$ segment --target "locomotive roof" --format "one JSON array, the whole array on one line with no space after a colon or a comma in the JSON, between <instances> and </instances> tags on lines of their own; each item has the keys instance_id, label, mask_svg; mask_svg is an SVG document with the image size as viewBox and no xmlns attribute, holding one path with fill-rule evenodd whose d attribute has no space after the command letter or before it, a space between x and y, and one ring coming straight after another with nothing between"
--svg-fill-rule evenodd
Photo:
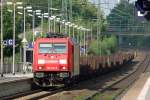
<instances>
[{"instance_id":1,"label":"locomotive roof","mask_svg":"<svg viewBox=\"0 0 150 100\"><path fill-rule=\"evenodd\" d=\"M49 32L48 34L47 32L45 37L48 38L67 38L67 35L66 34L60 33Z\"/></svg>"},{"instance_id":2,"label":"locomotive roof","mask_svg":"<svg viewBox=\"0 0 150 100\"><path fill-rule=\"evenodd\" d=\"M48 34L47 32L43 38L68 38L68 37L67 34L59 33L49 32ZM77 42L75 38L69 38L71 40L72 44L77 45Z\"/></svg>"}]
</instances>

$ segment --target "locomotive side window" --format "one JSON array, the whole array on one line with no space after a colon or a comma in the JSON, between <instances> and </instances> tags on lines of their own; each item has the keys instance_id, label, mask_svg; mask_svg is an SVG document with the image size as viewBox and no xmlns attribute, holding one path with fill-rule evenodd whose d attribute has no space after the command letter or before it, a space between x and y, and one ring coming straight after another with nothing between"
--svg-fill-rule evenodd
<instances>
[{"instance_id":1,"label":"locomotive side window","mask_svg":"<svg viewBox=\"0 0 150 100\"><path fill-rule=\"evenodd\" d=\"M66 44L64 43L52 43L54 44L50 43L40 43L39 46L39 53L66 53L67 49L66 51Z\"/></svg>"}]
</instances>

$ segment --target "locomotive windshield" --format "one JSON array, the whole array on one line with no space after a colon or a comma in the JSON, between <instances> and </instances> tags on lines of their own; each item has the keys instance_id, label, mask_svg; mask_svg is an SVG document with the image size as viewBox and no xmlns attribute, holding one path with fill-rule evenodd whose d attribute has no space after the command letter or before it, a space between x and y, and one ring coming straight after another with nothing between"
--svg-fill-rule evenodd
<instances>
[{"instance_id":1,"label":"locomotive windshield","mask_svg":"<svg viewBox=\"0 0 150 100\"><path fill-rule=\"evenodd\" d=\"M39 53L66 53L66 44L64 43L40 43L39 46Z\"/></svg>"}]
</instances>

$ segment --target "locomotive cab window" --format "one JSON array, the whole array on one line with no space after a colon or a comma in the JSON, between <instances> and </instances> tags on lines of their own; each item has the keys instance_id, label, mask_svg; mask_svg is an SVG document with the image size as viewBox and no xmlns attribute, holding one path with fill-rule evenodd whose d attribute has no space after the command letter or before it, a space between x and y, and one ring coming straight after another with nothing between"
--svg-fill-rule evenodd
<instances>
[{"instance_id":1,"label":"locomotive cab window","mask_svg":"<svg viewBox=\"0 0 150 100\"><path fill-rule=\"evenodd\" d=\"M66 51L66 44L64 43L40 43L39 46L39 53L66 53L67 49Z\"/></svg>"},{"instance_id":2,"label":"locomotive cab window","mask_svg":"<svg viewBox=\"0 0 150 100\"><path fill-rule=\"evenodd\" d=\"M66 44L64 44L60 43L62 44L53 44L54 52L55 53L66 53Z\"/></svg>"},{"instance_id":3,"label":"locomotive cab window","mask_svg":"<svg viewBox=\"0 0 150 100\"><path fill-rule=\"evenodd\" d=\"M51 52L52 48L52 44L48 43L40 43L39 46L39 53L52 53L52 50Z\"/></svg>"}]
</instances>

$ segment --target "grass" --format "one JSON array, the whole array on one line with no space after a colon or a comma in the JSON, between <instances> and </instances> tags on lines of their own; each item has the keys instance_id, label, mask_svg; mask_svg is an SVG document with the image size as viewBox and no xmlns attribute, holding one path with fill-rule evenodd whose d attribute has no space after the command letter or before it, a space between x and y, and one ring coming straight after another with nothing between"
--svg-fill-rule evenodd
<instances>
[{"instance_id":1,"label":"grass","mask_svg":"<svg viewBox=\"0 0 150 100\"><path fill-rule=\"evenodd\" d=\"M72 100L85 100L83 96L77 96Z\"/></svg>"},{"instance_id":2,"label":"grass","mask_svg":"<svg viewBox=\"0 0 150 100\"><path fill-rule=\"evenodd\" d=\"M111 95L107 94L99 94L101 93L98 94L91 99L92 100L113 100L114 94Z\"/></svg>"}]
</instances>

